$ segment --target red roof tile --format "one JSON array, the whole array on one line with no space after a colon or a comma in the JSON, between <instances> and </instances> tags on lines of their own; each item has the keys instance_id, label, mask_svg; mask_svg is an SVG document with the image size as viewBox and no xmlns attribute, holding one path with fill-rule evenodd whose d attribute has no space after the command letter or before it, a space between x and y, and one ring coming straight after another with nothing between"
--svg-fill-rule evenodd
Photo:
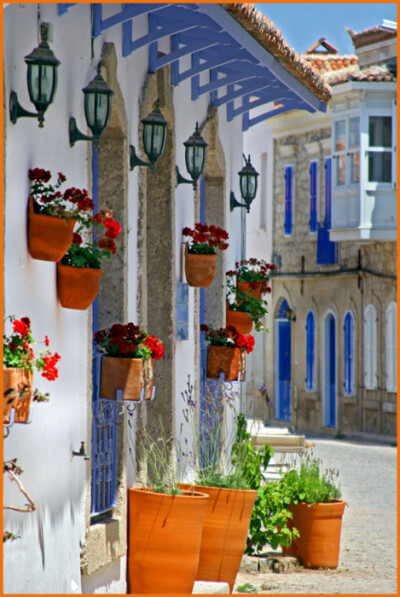
<instances>
[{"instance_id":1,"label":"red roof tile","mask_svg":"<svg viewBox=\"0 0 400 597\"><path fill-rule=\"evenodd\" d=\"M371 28L363 30L357 33L346 27L345 28L352 40L353 45L356 49L373 43L377 43L389 39L397 37L397 30L391 30L380 26L376 26Z\"/></svg>"}]
</instances>

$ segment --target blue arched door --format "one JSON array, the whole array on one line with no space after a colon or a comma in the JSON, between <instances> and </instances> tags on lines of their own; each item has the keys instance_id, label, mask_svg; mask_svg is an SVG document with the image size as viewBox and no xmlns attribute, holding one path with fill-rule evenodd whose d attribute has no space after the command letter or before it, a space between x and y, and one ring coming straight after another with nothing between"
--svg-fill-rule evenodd
<instances>
[{"instance_id":1,"label":"blue arched door","mask_svg":"<svg viewBox=\"0 0 400 597\"><path fill-rule=\"evenodd\" d=\"M336 427L336 320L334 315L331 313L326 316L324 323L324 401L323 422L326 427Z\"/></svg>"},{"instance_id":2,"label":"blue arched door","mask_svg":"<svg viewBox=\"0 0 400 597\"><path fill-rule=\"evenodd\" d=\"M276 361L275 408L275 415L278 420L287 421L291 421L291 323L286 316L286 312L289 306L286 300L283 300L276 318L275 327L275 353Z\"/></svg>"}]
</instances>

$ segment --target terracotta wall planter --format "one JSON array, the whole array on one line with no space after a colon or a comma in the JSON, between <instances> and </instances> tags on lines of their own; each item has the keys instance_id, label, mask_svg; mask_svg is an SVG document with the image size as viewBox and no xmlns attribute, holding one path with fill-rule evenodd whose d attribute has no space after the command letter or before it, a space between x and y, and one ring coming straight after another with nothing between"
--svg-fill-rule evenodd
<instances>
[{"instance_id":1,"label":"terracotta wall planter","mask_svg":"<svg viewBox=\"0 0 400 597\"><path fill-rule=\"evenodd\" d=\"M238 282L237 284L238 290L239 290L244 293L250 297L256 298L257 300L261 300L262 296L262 292L261 287L258 287L258 288L254 290L250 287L250 283L242 282ZM238 304L240 304L239 302L238 300Z\"/></svg>"},{"instance_id":2,"label":"terracotta wall planter","mask_svg":"<svg viewBox=\"0 0 400 597\"><path fill-rule=\"evenodd\" d=\"M73 237L73 231L76 220L68 220L61 218L35 213L33 205L33 198L30 196L28 206L28 239L29 251L32 257L36 259L54 262L60 261L67 251L72 243Z\"/></svg>"},{"instance_id":3,"label":"terracotta wall planter","mask_svg":"<svg viewBox=\"0 0 400 597\"><path fill-rule=\"evenodd\" d=\"M203 493L188 495L168 495L137 488L129 488L128 493L129 519L128 524L128 570L129 592L134 594L151 593L156 595L174 593L191 595L198 567L201 539L205 514L209 497Z\"/></svg>"},{"instance_id":4,"label":"terracotta wall planter","mask_svg":"<svg viewBox=\"0 0 400 597\"><path fill-rule=\"evenodd\" d=\"M118 357L102 356L101 373L100 398L116 400L116 390L122 389L123 393L122 396L123 400L128 400L139 401L142 388L144 391L144 399L150 399L152 395L153 383L153 360L149 359L117 358Z\"/></svg>"},{"instance_id":5,"label":"terracotta wall planter","mask_svg":"<svg viewBox=\"0 0 400 597\"><path fill-rule=\"evenodd\" d=\"M252 331L253 322L248 316L247 314L242 312L238 311L231 310L227 308L226 313L226 326L230 325L236 327L237 331L243 334L248 334Z\"/></svg>"},{"instance_id":6,"label":"terracotta wall planter","mask_svg":"<svg viewBox=\"0 0 400 597\"><path fill-rule=\"evenodd\" d=\"M210 497L207 507L202 536L199 564L196 580L223 582L228 583L232 593L235 580L244 552L252 513L257 494L256 490L244 490L199 486L194 486L194 490L207 493Z\"/></svg>"},{"instance_id":7,"label":"terracotta wall planter","mask_svg":"<svg viewBox=\"0 0 400 597\"><path fill-rule=\"evenodd\" d=\"M219 379L220 373L224 373L225 379L227 381L234 381L238 379L240 373L242 380L244 377L246 362L245 353L238 348L230 347L216 346L210 345L208 349L207 362L207 378L212 379Z\"/></svg>"},{"instance_id":8,"label":"terracotta wall planter","mask_svg":"<svg viewBox=\"0 0 400 597\"><path fill-rule=\"evenodd\" d=\"M288 523L289 528L297 528L300 534L299 538L294 540L289 548L281 548L284 554L296 556L306 568L337 568L339 559L340 541L342 521L345 505L344 500L330 503L320 503L313 505L302 503L289 507L293 514L293 519Z\"/></svg>"},{"instance_id":9,"label":"terracotta wall planter","mask_svg":"<svg viewBox=\"0 0 400 597\"><path fill-rule=\"evenodd\" d=\"M208 287L214 279L216 273L217 255L202 255L192 254L188 252L188 247L186 242L185 249L185 273L187 282L189 286L198 287Z\"/></svg>"},{"instance_id":10,"label":"terracotta wall planter","mask_svg":"<svg viewBox=\"0 0 400 597\"><path fill-rule=\"evenodd\" d=\"M95 299L99 291L99 285L103 270L99 269L72 267L57 262L57 283L58 295L61 305L66 308L84 310L88 308Z\"/></svg>"},{"instance_id":11,"label":"terracotta wall planter","mask_svg":"<svg viewBox=\"0 0 400 597\"><path fill-rule=\"evenodd\" d=\"M3 423L9 424L12 407L15 409L15 415L14 422L19 423L24 423L28 422L32 400L32 394L33 376L32 372L22 368L7 367L3 367ZM9 393L9 390L14 390L14 393Z\"/></svg>"}]
</instances>

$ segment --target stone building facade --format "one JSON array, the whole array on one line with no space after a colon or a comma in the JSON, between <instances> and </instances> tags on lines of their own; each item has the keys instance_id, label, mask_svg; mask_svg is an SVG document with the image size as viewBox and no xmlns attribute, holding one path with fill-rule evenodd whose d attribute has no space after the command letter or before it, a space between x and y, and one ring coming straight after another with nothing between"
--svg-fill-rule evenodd
<instances>
[{"instance_id":1,"label":"stone building facade","mask_svg":"<svg viewBox=\"0 0 400 597\"><path fill-rule=\"evenodd\" d=\"M364 45L379 45L380 61L376 51L369 54L371 62L358 66L359 45L354 56L341 56L327 43L319 54L317 44L305 58L332 85L333 95L326 115L311 115L296 111L272 118L268 122L274 141L273 208L273 261L278 267L272 278L272 294L267 324L269 335L266 344L266 378L273 403L275 422L307 432L322 432L335 435L358 431L396 436L396 368L397 278L395 153L392 149L391 180L368 187L371 166L363 164L364 148L359 140L366 112L390 119L392 140L395 145L395 113L389 110L396 97L393 63L395 59L396 30L364 32ZM348 223L341 228L337 223L343 215L338 213L338 203L343 192L339 184L340 157L336 162L338 105L345 105L359 136L356 145L356 155L349 167L346 160L346 176L353 176L349 189L350 201L344 219L358 202L362 216L370 193L375 197L374 214L368 223L361 221L352 228ZM379 212L384 204L387 211L383 216Z\"/></svg>"}]
</instances>

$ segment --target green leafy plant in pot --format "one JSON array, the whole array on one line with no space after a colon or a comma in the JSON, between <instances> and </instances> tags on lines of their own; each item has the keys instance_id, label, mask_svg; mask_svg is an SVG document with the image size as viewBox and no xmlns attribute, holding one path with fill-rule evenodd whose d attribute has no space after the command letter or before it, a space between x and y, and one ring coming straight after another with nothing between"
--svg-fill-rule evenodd
<instances>
[{"instance_id":1,"label":"green leafy plant in pot","mask_svg":"<svg viewBox=\"0 0 400 597\"><path fill-rule=\"evenodd\" d=\"M232 590L244 551L251 515L257 494L256 490L262 479L262 470L266 468L274 451L268 446L256 452L249 436L244 434L246 423L243 415L236 415L235 404L238 398L235 392L228 390L225 383L207 384L200 400L194 400L193 386L188 379L187 388L182 394L185 406L183 411L185 422L190 424L192 449L189 454L195 471L194 487L209 494L210 500L205 518L197 579L202 580L227 582Z\"/></svg>"},{"instance_id":2,"label":"green leafy plant in pot","mask_svg":"<svg viewBox=\"0 0 400 597\"><path fill-rule=\"evenodd\" d=\"M340 541L342 518L346 504L341 498L341 490L337 483L338 471L331 469L321 470L321 462L310 455L303 459L298 470L294 469L285 473L280 482L283 491L290 499L290 509L293 515L291 523L298 531L299 535L288 549L287 553L297 556L305 567L316 568L337 568L339 559Z\"/></svg>"}]
</instances>

